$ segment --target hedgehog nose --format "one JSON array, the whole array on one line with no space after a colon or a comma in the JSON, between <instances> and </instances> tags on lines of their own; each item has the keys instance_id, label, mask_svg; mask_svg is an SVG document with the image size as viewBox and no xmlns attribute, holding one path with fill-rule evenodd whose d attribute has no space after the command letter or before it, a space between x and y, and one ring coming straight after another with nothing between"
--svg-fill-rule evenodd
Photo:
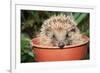
<instances>
[{"instance_id":1,"label":"hedgehog nose","mask_svg":"<svg viewBox=\"0 0 100 73\"><path fill-rule=\"evenodd\" d=\"M65 45L63 42L60 42L58 45L58 47L62 49Z\"/></svg>"}]
</instances>

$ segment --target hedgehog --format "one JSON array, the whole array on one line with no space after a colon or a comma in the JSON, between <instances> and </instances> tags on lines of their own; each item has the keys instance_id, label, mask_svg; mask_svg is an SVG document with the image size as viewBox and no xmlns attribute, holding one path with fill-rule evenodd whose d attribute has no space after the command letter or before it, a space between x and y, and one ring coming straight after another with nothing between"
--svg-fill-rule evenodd
<instances>
[{"instance_id":1,"label":"hedgehog","mask_svg":"<svg viewBox=\"0 0 100 73\"><path fill-rule=\"evenodd\" d=\"M44 21L41 27L39 36L40 38L40 44L43 45L47 45L56 46L60 48L64 48L62 47L75 44L79 44L84 42L84 39L82 37L82 33L81 35L79 28L78 30L77 24L73 18L69 15L61 14L57 15L54 15Z\"/></svg>"}]
</instances>

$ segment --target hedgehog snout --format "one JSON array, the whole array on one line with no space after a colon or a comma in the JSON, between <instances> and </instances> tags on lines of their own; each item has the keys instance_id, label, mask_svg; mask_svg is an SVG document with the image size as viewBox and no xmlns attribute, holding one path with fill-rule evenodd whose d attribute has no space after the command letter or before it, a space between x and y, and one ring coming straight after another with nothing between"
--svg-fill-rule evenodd
<instances>
[{"instance_id":1,"label":"hedgehog snout","mask_svg":"<svg viewBox=\"0 0 100 73\"><path fill-rule=\"evenodd\" d=\"M65 45L64 42L59 42L58 45L58 47L62 49Z\"/></svg>"}]
</instances>

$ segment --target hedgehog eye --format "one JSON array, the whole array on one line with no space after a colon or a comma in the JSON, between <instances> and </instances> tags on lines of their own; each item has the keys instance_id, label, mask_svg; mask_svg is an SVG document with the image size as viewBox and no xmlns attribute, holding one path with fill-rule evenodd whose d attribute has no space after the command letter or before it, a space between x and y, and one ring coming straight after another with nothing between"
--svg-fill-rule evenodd
<instances>
[{"instance_id":1,"label":"hedgehog eye","mask_svg":"<svg viewBox=\"0 0 100 73\"><path fill-rule=\"evenodd\" d=\"M54 38L55 38L55 35L51 36Z\"/></svg>"},{"instance_id":2,"label":"hedgehog eye","mask_svg":"<svg viewBox=\"0 0 100 73\"><path fill-rule=\"evenodd\" d=\"M68 37L68 34L66 34L66 37Z\"/></svg>"},{"instance_id":3,"label":"hedgehog eye","mask_svg":"<svg viewBox=\"0 0 100 73\"><path fill-rule=\"evenodd\" d=\"M74 29L69 30L72 32L73 32L77 31Z\"/></svg>"}]
</instances>

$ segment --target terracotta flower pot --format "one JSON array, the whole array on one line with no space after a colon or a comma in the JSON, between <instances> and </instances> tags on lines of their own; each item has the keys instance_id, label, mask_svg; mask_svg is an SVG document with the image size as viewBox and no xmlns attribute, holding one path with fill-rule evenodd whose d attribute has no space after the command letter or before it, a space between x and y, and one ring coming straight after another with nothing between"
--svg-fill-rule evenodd
<instances>
[{"instance_id":1,"label":"terracotta flower pot","mask_svg":"<svg viewBox=\"0 0 100 73\"><path fill-rule=\"evenodd\" d=\"M83 37L86 41L82 44L74 45L65 46L63 49L61 49L58 47L44 46L39 45L39 39L37 38L32 39L33 49L32 50L35 55L35 60L39 62L50 61L60 61L75 60L79 60L85 58L87 54L88 45L89 41L89 38L87 36L83 36Z\"/></svg>"}]
</instances>

